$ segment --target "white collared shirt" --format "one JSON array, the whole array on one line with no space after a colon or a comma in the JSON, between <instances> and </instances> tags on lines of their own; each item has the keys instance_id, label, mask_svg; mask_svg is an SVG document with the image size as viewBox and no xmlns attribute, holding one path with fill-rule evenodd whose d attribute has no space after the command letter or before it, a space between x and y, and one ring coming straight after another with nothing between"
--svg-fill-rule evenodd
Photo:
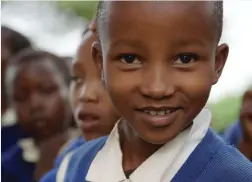
<instances>
[{"instance_id":1,"label":"white collared shirt","mask_svg":"<svg viewBox=\"0 0 252 182\"><path fill-rule=\"evenodd\" d=\"M205 135L210 125L211 118L211 114L209 110L203 109L194 120L192 126L181 133L176 137L172 140L166 144L157 151L138 167L129 177L129 179L127 179L124 173L122 165L122 153L120 147L118 129L118 125L115 126L108 138L104 146L98 153L94 159L91 165L87 174L86 179L89 182L140 182L144 181L159 182L166 182L171 181L193 151L201 141Z\"/></svg>"},{"instance_id":2,"label":"white collared shirt","mask_svg":"<svg viewBox=\"0 0 252 182\"><path fill-rule=\"evenodd\" d=\"M22 149L22 155L23 159L27 162L34 163L38 162L38 161L40 157L40 152L33 138L23 138L25 139L20 139L18 142L19 147Z\"/></svg>"},{"instance_id":3,"label":"white collared shirt","mask_svg":"<svg viewBox=\"0 0 252 182\"><path fill-rule=\"evenodd\" d=\"M16 113L14 109L10 108L4 113L4 114L1 118L1 126L8 127L8 126L12 126L16 124Z\"/></svg>"}]
</instances>

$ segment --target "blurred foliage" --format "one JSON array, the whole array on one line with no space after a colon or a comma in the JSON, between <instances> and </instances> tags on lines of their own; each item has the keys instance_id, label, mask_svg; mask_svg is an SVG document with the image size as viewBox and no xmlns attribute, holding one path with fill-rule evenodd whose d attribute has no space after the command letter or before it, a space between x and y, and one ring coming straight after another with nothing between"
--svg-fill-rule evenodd
<instances>
[{"instance_id":1,"label":"blurred foliage","mask_svg":"<svg viewBox=\"0 0 252 182\"><path fill-rule=\"evenodd\" d=\"M70 10L74 12L79 16L84 17L86 19L91 20L95 14L96 9L98 1L58 1L58 6L64 10Z\"/></svg>"},{"instance_id":2,"label":"blurred foliage","mask_svg":"<svg viewBox=\"0 0 252 182\"><path fill-rule=\"evenodd\" d=\"M238 119L241 102L241 96L240 96L234 95L236 96L232 96L226 97L222 99L215 103L210 104L209 107L211 111L213 116L212 121L212 127L216 130L220 132L221 132L226 128L233 122Z\"/></svg>"}]
</instances>

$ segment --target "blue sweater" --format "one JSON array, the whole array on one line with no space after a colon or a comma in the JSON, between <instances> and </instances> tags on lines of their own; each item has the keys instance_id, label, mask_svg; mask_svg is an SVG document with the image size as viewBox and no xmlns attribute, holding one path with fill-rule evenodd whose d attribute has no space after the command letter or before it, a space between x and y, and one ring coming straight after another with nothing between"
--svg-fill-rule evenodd
<instances>
[{"instance_id":1,"label":"blue sweater","mask_svg":"<svg viewBox=\"0 0 252 182\"><path fill-rule=\"evenodd\" d=\"M242 126L241 125L240 121L238 121L236 122L226 129L224 133L223 134L223 139L229 143L230 144L235 146L239 146L238 145L240 142L243 136Z\"/></svg>"},{"instance_id":2,"label":"blue sweater","mask_svg":"<svg viewBox=\"0 0 252 182\"><path fill-rule=\"evenodd\" d=\"M24 151L20 148L18 144L15 144L3 153L2 154L2 158L1 165L2 163L1 174L1 181L6 182L34 182L33 177L36 164L34 163L30 163L24 160L22 155ZM82 137L78 137L69 144L60 154L56 159L55 162L55 170L59 166L62 160L65 156L66 154L82 145L85 141Z\"/></svg>"},{"instance_id":3,"label":"blue sweater","mask_svg":"<svg viewBox=\"0 0 252 182\"><path fill-rule=\"evenodd\" d=\"M206 135L200 143L192 153L184 164L172 180L172 182L252 182L252 164L236 149L228 145L210 129L209 129ZM82 146L77 149L74 152L69 162L68 168L67 168L64 182L83 182L87 174L90 165L98 152L103 146L107 138L108 137L104 137L88 142L87 142ZM53 170L44 178L44 182L55 182L57 171Z\"/></svg>"},{"instance_id":4,"label":"blue sweater","mask_svg":"<svg viewBox=\"0 0 252 182\"><path fill-rule=\"evenodd\" d=\"M2 153L1 170L1 181L4 182L35 182L35 179L34 181L33 176L35 169L36 164L35 163L31 163L24 160L22 154L23 154L23 150L20 148L18 144L11 146L6 152Z\"/></svg>"},{"instance_id":5,"label":"blue sweater","mask_svg":"<svg viewBox=\"0 0 252 182\"><path fill-rule=\"evenodd\" d=\"M16 124L15 125L9 126L5 126L1 127L1 153L5 152L7 150L11 147L15 145L21 138L24 138L28 136L25 132L23 132L20 126L21 125Z\"/></svg>"},{"instance_id":6,"label":"blue sweater","mask_svg":"<svg viewBox=\"0 0 252 182\"><path fill-rule=\"evenodd\" d=\"M86 142L84 138L81 136L77 138L68 144L66 148L64 148L64 149L57 157L55 161L55 163L54 168L50 171L41 179L40 180L41 182L46 181L44 182L48 181L52 181L55 182L56 180L56 176L58 168L60 165L64 157L70 152L76 149L82 145Z\"/></svg>"},{"instance_id":7,"label":"blue sweater","mask_svg":"<svg viewBox=\"0 0 252 182\"><path fill-rule=\"evenodd\" d=\"M57 157L55 161L55 168L59 167L60 164L64 157L70 152L74 150L80 146L85 143L85 139L81 136L78 137L69 143L64 149Z\"/></svg>"}]
</instances>

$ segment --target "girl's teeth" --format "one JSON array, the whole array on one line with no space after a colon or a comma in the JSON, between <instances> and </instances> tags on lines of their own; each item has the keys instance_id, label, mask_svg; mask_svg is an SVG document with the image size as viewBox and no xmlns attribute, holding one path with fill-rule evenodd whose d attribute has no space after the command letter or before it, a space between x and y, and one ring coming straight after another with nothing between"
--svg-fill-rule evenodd
<instances>
[{"instance_id":1,"label":"girl's teeth","mask_svg":"<svg viewBox=\"0 0 252 182\"><path fill-rule=\"evenodd\" d=\"M149 114L153 116L156 116L157 114L157 112L155 111L149 111Z\"/></svg>"},{"instance_id":2,"label":"girl's teeth","mask_svg":"<svg viewBox=\"0 0 252 182\"><path fill-rule=\"evenodd\" d=\"M170 110L156 111L149 111L145 110L144 112L149 114L153 116L162 116L166 115L170 113Z\"/></svg>"},{"instance_id":3,"label":"girl's teeth","mask_svg":"<svg viewBox=\"0 0 252 182\"><path fill-rule=\"evenodd\" d=\"M168 114L172 111L169 110L166 110L165 113Z\"/></svg>"},{"instance_id":4,"label":"girl's teeth","mask_svg":"<svg viewBox=\"0 0 252 182\"><path fill-rule=\"evenodd\" d=\"M159 110L158 115L162 116L166 114L166 112L164 111L160 111Z\"/></svg>"}]
</instances>

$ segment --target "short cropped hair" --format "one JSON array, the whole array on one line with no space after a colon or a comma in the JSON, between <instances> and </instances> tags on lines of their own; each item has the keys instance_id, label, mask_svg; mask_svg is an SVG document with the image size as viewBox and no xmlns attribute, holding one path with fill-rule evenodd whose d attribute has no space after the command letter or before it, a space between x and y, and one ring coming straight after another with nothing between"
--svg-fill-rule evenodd
<instances>
[{"instance_id":1,"label":"short cropped hair","mask_svg":"<svg viewBox=\"0 0 252 182\"><path fill-rule=\"evenodd\" d=\"M90 30L89 27L86 27L83 32L82 35L83 38Z\"/></svg>"},{"instance_id":2,"label":"short cropped hair","mask_svg":"<svg viewBox=\"0 0 252 182\"><path fill-rule=\"evenodd\" d=\"M212 14L217 28L218 38L218 42L220 39L222 34L223 24L223 1L221 0L217 0L215 1L209 1L213 7L213 11ZM106 14L108 8L107 5L108 5L107 1L99 1L97 8L96 19L97 27L98 31L97 32L99 37L100 26L103 20L104 16L104 14Z\"/></svg>"},{"instance_id":3,"label":"short cropped hair","mask_svg":"<svg viewBox=\"0 0 252 182\"><path fill-rule=\"evenodd\" d=\"M61 58L51 53L44 51L32 49L25 49L11 59L8 66L7 73L6 83L7 87L9 84L7 81L12 81L12 79L8 77L8 72L11 72L13 67L17 67L21 65L26 63L30 63L36 61L44 61L44 59L46 59L50 60L59 72L63 78L64 81L67 87L69 86L71 80L70 77L70 71L69 66L68 66L66 61L65 61Z\"/></svg>"},{"instance_id":4,"label":"short cropped hair","mask_svg":"<svg viewBox=\"0 0 252 182\"><path fill-rule=\"evenodd\" d=\"M92 20L88 23L88 25L84 30L82 34L82 38L84 36L90 31L94 33L96 33L96 18Z\"/></svg>"}]
</instances>

